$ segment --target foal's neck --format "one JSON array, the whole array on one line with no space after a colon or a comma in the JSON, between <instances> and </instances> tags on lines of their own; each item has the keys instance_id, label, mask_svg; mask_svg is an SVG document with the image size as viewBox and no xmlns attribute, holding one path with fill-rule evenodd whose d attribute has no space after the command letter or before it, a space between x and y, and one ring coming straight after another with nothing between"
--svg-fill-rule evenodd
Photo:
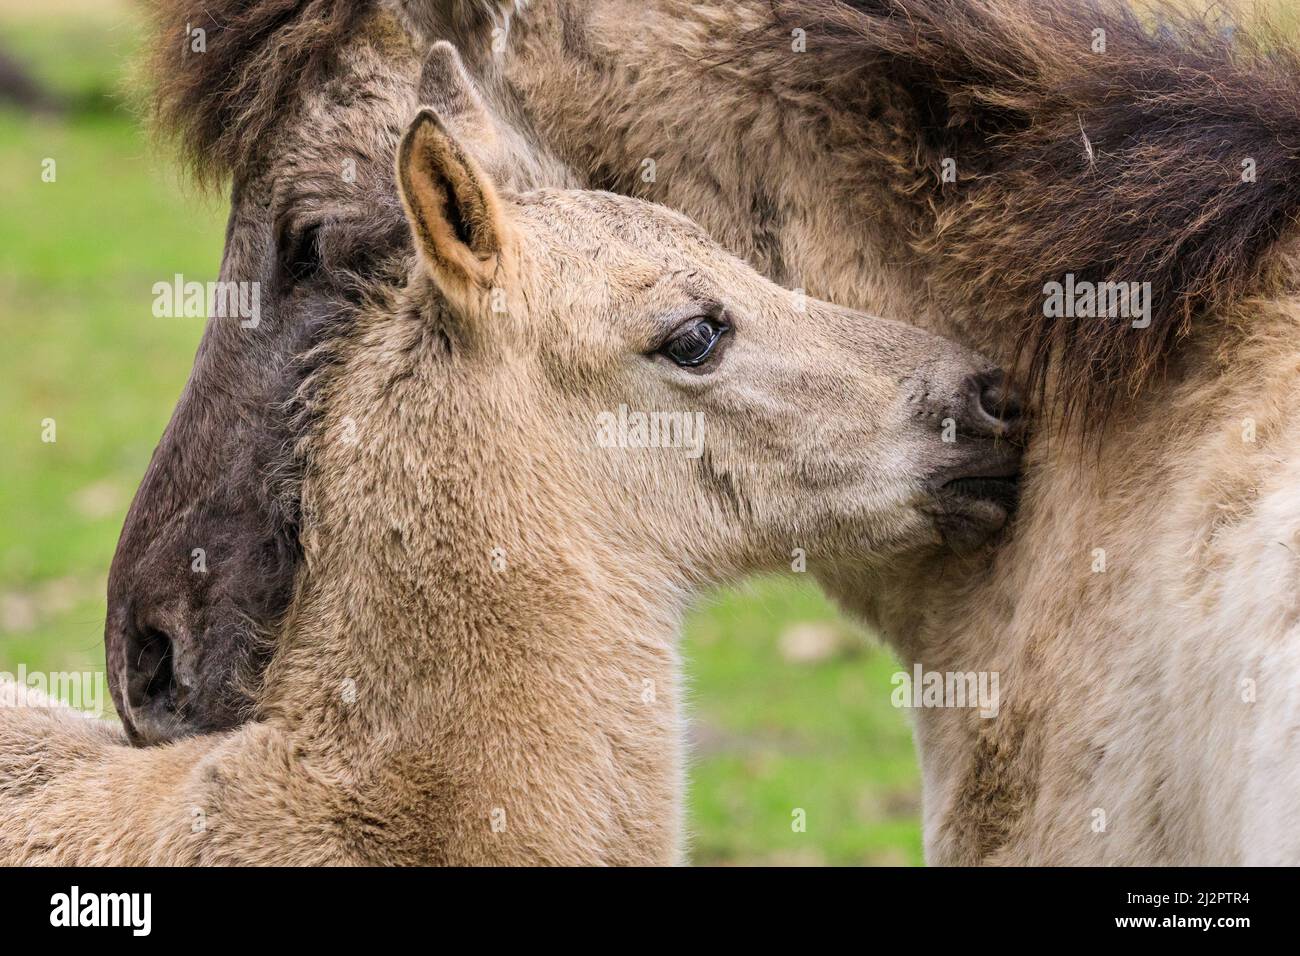
<instances>
[{"instance_id":1,"label":"foal's neck","mask_svg":"<svg viewBox=\"0 0 1300 956\"><path fill-rule=\"evenodd\" d=\"M411 840L375 851L386 860L461 863L662 863L675 861L678 848L680 784L677 683L677 599L584 524L522 442L527 428L498 427L467 384L430 383L439 373L418 319L382 318L340 373L347 394L336 395L315 439L316 452L305 487L307 566L281 652L269 671L265 710L349 784L353 798ZM423 370L404 377L383 366L395 354ZM440 838L428 845L414 834Z\"/></svg>"},{"instance_id":2,"label":"foal's neck","mask_svg":"<svg viewBox=\"0 0 1300 956\"><path fill-rule=\"evenodd\" d=\"M617 582L595 555L501 547L486 537L448 539L449 559L403 569L395 564L340 596L323 580L317 601L306 601L304 618L340 602L348 611L309 629L286 699L301 702L305 686L317 707L299 727L330 753L353 765L358 788L416 786L402 812L445 834L445 862L674 863L678 852L680 771L675 611L629 581ZM368 555L392 546L387 532L355 543L355 564L369 564ZM323 655L312 647L321 638L334 643Z\"/></svg>"}]
</instances>

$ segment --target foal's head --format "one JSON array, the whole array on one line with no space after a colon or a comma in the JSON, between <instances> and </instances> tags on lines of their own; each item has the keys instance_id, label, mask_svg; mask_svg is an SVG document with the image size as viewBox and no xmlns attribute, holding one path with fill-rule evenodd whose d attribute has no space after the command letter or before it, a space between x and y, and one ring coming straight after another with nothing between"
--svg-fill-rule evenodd
<instances>
[{"instance_id":1,"label":"foal's head","mask_svg":"<svg viewBox=\"0 0 1300 956\"><path fill-rule=\"evenodd\" d=\"M398 183L419 257L409 293L442 341L443 386L455 406L447 422L466 444L518 449L518 462L501 452L483 457L484 495L494 494L491 473L500 468L537 476L534 484L510 482L535 512L561 514L582 538L598 537L646 568L669 566L681 581L709 580L788 564L802 553L810 563L870 562L948 540L961 545L982 539L1006 518L1005 485L1017 462L1004 439L1014 423L1005 419L999 374L972 352L911 327L856 313L778 287L726 252L687 219L662 207L610 193L551 189L514 194L498 189L435 112L425 109L406 133L397 154Z\"/></svg>"}]
</instances>

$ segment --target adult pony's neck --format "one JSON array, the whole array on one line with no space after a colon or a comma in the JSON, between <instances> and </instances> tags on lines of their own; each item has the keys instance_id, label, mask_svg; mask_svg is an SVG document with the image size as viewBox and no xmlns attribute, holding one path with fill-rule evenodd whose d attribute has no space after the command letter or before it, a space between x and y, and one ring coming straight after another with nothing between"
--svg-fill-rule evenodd
<instances>
[{"instance_id":1,"label":"adult pony's neck","mask_svg":"<svg viewBox=\"0 0 1300 956\"><path fill-rule=\"evenodd\" d=\"M556 0L532 5L512 22L508 47L485 68L485 83L504 82L519 97L540 137L599 187L645 196L681 209L774 280L832 300L931 327L1019 364L1034 386L1049 386L1052 402L1091 429L1157 377L1193 326L1249 294L1284 292L1294 279L1271 252L1300 212L1300 58L1267 25L1188 16L1171 5L1144 3L1141 17L1120 0L780 0L751 0L719 10L673 0L632 4ZM1134 292L1134 300L1104 315L1107 306L1052 307L1049 283Z\"/></svg>"},{"instance_id":2,"label":"adult pony's neck","mask_svg":"<svg viewBox=\"0 0 1300 956\"><path fill-rule=\"evenodd\" d=\"M1195 323L1221 313L1247 294L1294 289L1294 273L1270 253L1300 215L1300 62L1293 37L1283 37L1263 22L1237 23L1218 4L1199 17L1178 4L1142 3L1140 13L1123 0L859 0L833 4L791 0L778 4L779 18L815 36L806 58L786 58L783 74L812 88L834 76L828 95L850 106L859 76L892 75L916 105L918 165L930 175L926 193L936 213L914 244L933 256L934 278L949 305L978 301L1035 386L1046 387L1051 369L1053 403L1088 428L1146 388L1161 372ZM1088 295L1101 288L1132 290L1144 298L1127 309L1088 303ZM1084 290L1069 307L1048 301L1055 283Z\"/></svg>"},{"instance_id":3,"label":"adult pony's neck","mask_svg":"<svg viewBox=\"0 0 1300 956\"><path fill-rule=\"evenodd\" d=\"M916 126L908 97L890 77L877 77L867 84L877 121L866 123L825 98L779 80L773 63L792 54L766 0L721 6L665 0L648 3L550 1L530 5L514 18L504 52L467 57L481 71L477 78L497 102L512 104L541 143L553 150L590 186L659 201L683 212L774 281L847 306L902 317L933 329L939 318L925 289L925 264L908 240L927 214L923 176L914 163ZM760 55L752 54L747 43L764 35L774 44Z\"/></svg>"}]
</instances>

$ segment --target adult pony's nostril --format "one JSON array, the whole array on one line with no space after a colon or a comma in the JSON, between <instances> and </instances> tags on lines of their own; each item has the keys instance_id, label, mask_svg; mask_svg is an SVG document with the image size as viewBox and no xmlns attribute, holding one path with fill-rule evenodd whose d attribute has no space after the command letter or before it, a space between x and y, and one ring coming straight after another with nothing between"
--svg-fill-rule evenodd
<instances>
[{"instance_id":1,"label":"adult pony's nostril","mask_svg":"<svg viewBox=\"0 0 1300 956\"><path fill-rule=\"evenodd\" d=\"M249 719L252 709L236 665L205 665L204 646L220 646L238 612L232 609L214 625L186 608L160 601L136 616L127 608L113 615L111 626L114 651L111 660L118 690L114 698L127 734L135 745L162 744L192 734L229 729ZM259 666L261 649L254 646L246 659L250 668Z\"/></svg>"},{"instance_id":2,"label":"adult pony's nostril","mask_svg":"<svg viewBox=\"0 0 1300 956\"><path fill-rule=\"evenodd\" d=\"M182 690L176 679L175 664L175 646L171 637L154 626L132 627L125 637L125 702L131 713L131 722L140 737L147 742L157 739L156 730L173 723L183 695Z\"/></svg>"},{"instance_id":3,"label":"adult pony's nostril","mask_svg":"<svg viewBox=\"0 0 1300 956\"><path fill-rule=\"evenodd\" d=\"M1006 382L1005 373L999 369L991 369L971 376L967 379L964 391L967 397L967 423L977 434L1006 437L1015 436L1023 425L1023 405L1017 392Z\"/></svg>"}]
</instances>

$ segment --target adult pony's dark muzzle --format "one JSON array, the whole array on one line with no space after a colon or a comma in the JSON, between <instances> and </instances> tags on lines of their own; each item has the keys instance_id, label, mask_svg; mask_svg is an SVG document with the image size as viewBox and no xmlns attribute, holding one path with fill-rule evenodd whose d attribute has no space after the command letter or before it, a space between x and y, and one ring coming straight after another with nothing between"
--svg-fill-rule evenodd
<instances>
[{"instance_id":1,"label":"adult pony's dark muzzle","mask_svg":"<svg viewBox=\"0 0 1300 956\"><path fill-rule=\"evenodd\" d=\"M179 453L170 428L151 462L126 519L109 574L105 643L110 692L129 737L136 744L154 744L193 734L229 729L245 721L252 714L253 694L270 652L266 637L285 610L299 558L295 523L281 514L275 498L264 493L264 484L223 461L231 445L207 447L210 460ZM250 469L261 461L250 458Z\"/></svg>"},{"instance_id":2,"label":"adult pony's dark muzzle","mask_svg":"<svg viewBox=\"0 0 1300 956\"><path fill-rule=\"evenodd\" d=\"M234 561L221 580L200 578L218 571L191 571L196 580L155 572L149 575L149 561L137 565L145 573L141 578L130 572L111 576L109 613L106 622L106 642L111 693L129 738L138 745L155 744L194 734L225 730L241 724L253 714L253 690L270 651L252 615L260 614L271 620L278 614L278 595L256 599L264 587L253 587L249 607L231 600L228 592L239 587L240 564Z\"/></svg>"},{"instance_id":3,"label":"adult pony's dark muzzle","mask_svg":"<svg viewBox=\"0 0 1300 956\"><path fill-rule=\"evenodd\" d=\"M137 745L152 745L195 734L231 729L252 715L252 696L240 687L256 680L250 654L262 644L241 627L237 612L229 611L227 620L196 630L190 622L198 623L198 616L181 612L163 613L158 606L141 616L128 604L123 610L110 610L107 631L113 697L130 740Z\"/></svg>"}]
</instances>

